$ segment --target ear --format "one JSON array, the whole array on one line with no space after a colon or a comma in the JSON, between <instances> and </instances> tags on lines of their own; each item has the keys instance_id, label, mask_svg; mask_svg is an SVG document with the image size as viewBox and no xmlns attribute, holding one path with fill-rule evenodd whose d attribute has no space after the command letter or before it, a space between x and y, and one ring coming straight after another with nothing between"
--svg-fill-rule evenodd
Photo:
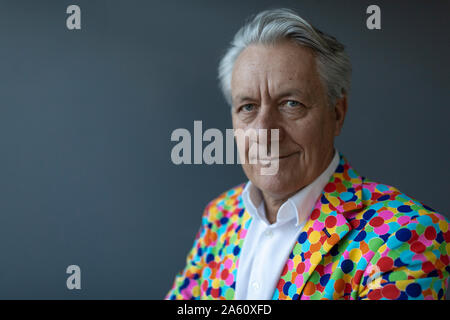
<instances>
[{"instance_id":1,"label":"ear","mask_svg":"<svg viewBox=\"0 0 450 320\"><path fill-rule=\"evenodd\" d=\"M345 117L348 109L347 96L343 93L342 97L337 99L336 102L334 109L335 117L335 136L339 135L343 126Z\"/></svg>"}]
</instances>

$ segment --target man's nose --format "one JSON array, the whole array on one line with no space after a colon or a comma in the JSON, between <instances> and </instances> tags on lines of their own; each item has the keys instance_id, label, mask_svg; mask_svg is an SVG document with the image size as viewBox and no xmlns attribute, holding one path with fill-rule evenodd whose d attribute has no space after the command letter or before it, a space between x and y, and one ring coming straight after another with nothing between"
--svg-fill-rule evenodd
<instances>
[{"instance_id":1,"label":"man's nose","mask_svg":"<svg viewBox=\"0 0 450 320\"><path fill-rule=\"evenodd\" d=\"M283 132L279 117L276 110L273 106L267 105L263 105L260 109L256 118L254 122L253 129L255 129L257 134L256 136L258 140L254 141L260 144L266 142L270 149L271 140L277 138L277 140L281 141L283 137ZM272 130L278 130L278 137L272 136Z\"/></svg>"}]
</instances>

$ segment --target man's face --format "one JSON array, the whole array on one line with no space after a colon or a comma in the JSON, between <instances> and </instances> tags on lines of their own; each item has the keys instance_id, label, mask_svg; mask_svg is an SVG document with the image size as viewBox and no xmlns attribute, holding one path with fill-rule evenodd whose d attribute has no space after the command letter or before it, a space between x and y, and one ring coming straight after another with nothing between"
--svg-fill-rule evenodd
<instances>
[{"instance_id":1,"label":"man's face","mask_svg":"<svg viewBox=\"0 0 450 320\"><path fill-rule=\"evenodd\" d=\"M327 99L327 93L318 75L315 59L311 50L289 41L285 41L272 45L253 44L248 47L238 56L233 69L231 85L233 106L232 117L234 129L268 129L279 129L279 160L270 160L278 162L278 171L273 175L261 175L261 167L268 167L262 163L249 164L249 149L253 143L262 143L260 135L245 144L244 151L240 150L241 157L245 154L244 171L250 181L266 195L280 199L288 197L315 180L326 168L333 157L334 149L334 137L339 134L346 111L346 102L345 98L339 100L335 107L331 108ZM270 144L270 135L266 141ZM270 150L270 145L265 146Z\"/></svg>"}]
</instances>

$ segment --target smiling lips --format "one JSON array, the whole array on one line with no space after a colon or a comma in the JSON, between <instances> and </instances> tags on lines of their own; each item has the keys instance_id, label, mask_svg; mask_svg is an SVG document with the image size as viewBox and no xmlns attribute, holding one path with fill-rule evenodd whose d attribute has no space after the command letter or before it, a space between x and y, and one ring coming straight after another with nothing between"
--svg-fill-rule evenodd
<instances>
[{"instance_id":1,"label":"smiling lips","mask_svg":"<svg viewBox=\"0 0 450 320\"><path fill-rule=\"evenodd\" d=\"M278 161L289 158L290 157L299 153L300 152L295 152L290 154L282 156L270 158L260 158L258 159L259 161L268 163L269 162L275 161L279 160Z\"/></svg>"}]
</instances>

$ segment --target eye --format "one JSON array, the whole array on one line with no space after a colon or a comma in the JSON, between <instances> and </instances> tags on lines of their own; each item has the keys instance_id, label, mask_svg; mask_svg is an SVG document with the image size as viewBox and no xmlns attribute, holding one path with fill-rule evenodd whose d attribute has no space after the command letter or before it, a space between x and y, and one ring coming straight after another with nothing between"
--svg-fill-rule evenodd
<instances>
[{"instance_id":1,"label":"eye","mask_svg":"<svg viewBox=\"0 0 450 320\"><path fill-rule=\"evenodd\" d=\"M249 112L253 111L255 106L252 104L246 104L242 106L239 109L239 111Z\"/></svg>"},{"instance_id":2,"label":"eye","mask_svg":"<svg viewBox=\"0 0 450 320\"><path fill-rule=\"evenodd\" d=\"M302 105L300 102L293 100L289 100L287 101L286 101L285 105L291 108L293 108L298 107Z\"/></svg>"}]
</instances>

